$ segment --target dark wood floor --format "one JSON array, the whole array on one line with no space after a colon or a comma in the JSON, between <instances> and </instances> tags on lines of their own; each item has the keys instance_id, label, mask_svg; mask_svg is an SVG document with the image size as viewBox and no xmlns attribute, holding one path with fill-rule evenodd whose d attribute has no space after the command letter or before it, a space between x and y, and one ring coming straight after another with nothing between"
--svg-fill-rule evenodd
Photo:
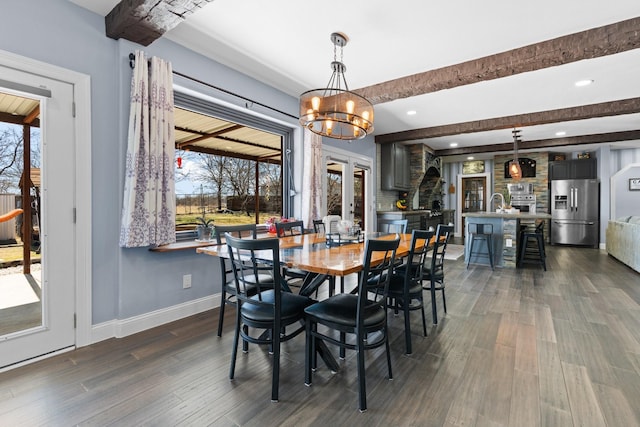
<instances>
[{"instance_id":1,"label":"dark wood floor","mask_svg":"<svg viewBox=\"0 0 640 427\"><path fill-rule=\"evenodd\" d=\"M215 337L217 311L208 312L123 339L113 339L0 374L0 424L16 426L120 425L317 426L365 425L372 426L640 426L640 275L596 249L548 246L548 272L532 266L514 271L472 265L467 271L462 260L447 262L447 288L448 314L444 315L439 302L440 324L430 329L427 339L414 333L414 355L403 355L402 317L391 317L394 381L388 381L383 350L367 353L368 412L358 413L353 352L349 353L334 376L321 364L310 388L303 385L304 335L284 345L279 403L270 402L270 357L264 349L252 347L249 354L240 355L234 382L228 380L233 321L227 316L223 338ZM417 314L413 320L414 331L420 330Z\"/></svg>"}]
</instances>

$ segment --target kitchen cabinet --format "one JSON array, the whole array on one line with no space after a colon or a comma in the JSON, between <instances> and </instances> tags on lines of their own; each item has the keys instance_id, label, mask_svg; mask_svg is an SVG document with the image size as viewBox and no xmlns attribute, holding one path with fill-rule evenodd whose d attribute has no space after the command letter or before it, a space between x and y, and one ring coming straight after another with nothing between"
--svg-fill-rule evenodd
<instances>
[{"instance_id":1,"label":"kitchen cabinet","mask_svg":"<svg viewBox=\"0 0 640 427\"><path fill-rule=\"evenodd\" d=\"M442 211L442 223L446 225L450 224L454 224L455 216L455 210L446 209Z\"/></svg>"},{"instance_id":2,"label":"kitchen cabinet","mask_svg":"<svg viewBox=\"0 0 640 427\"><path fill-rule=\"evenodd\" d=\"M396 143L386 144L381 145L381 156L380 160L381 170L381 190L411 190L410 175L410 155L408 146Z\"/></svg>"},{"instance_id":3,"label":"kitchen cabinet","mask_svg":"<svg viewBox=\"0 0 640 427\"><path fill-rule=\"evenodd\" d=\"M552 180L580 179L597 179L597 158L589 158L587 159L577 159L561 161L555 161L549 162L549 179Z\"/></svg>"}]
</instances>

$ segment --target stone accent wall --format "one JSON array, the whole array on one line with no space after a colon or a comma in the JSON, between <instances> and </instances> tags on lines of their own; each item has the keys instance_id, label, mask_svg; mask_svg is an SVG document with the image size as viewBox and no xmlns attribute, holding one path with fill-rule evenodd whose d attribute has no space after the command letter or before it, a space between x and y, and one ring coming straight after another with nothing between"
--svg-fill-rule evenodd
<instances>
[{"instance_id":1,"label":"stone accent wall","mask_svg":"<svg viewBox=\"0 0 640 427\"><path fill-rule=\"evenodd\" d=\"M408 145L410 153L410 170L411 190L407 191L408 195L407 198L410 209L414 208L412 203L415 195L419 190L427 168L429 163L436 159L428 147L423 144L412 144ZM377 201L378 205L377 210L382 211L396 210L395 203L399 196L399 192L390 190L381 190L380 175L378 173L377 182ZM377 170L380 171L381 154L380 153L380 144L377 144ZM419 204L414 207L422 206L430 208L432 204L422 205L423 200L419 196Z\"/></svg>"},{"instance_id":2,"label":"stone accent wall","mask_svg":"<svg viewBox=\"0 0 640 427\"><path fill-rule=\"evenodd\" d=\"M503 267L512 268L516 268L517 255L517 251L516 244L518 236L516 228L517 220L505 219L503 222ZM507 240L511 239L511 247L507 246Z\"/></svg>"},{"instance_id":3,"label":"stone accent wall","mask_svg":"<svg viewBox=\"0 0 640 427\"><path fill-rule=\"evenodd\" d=\"M533 184L534 192L536 196L536 213L550 213L550 207L549 197L550 197L548 168L549 156L548 152L534 152L530 153L523 153L518 156L532 159L536 161L536 176L533 178L522 178L520 182ZM507 184L516 183L512 178L505 178L504 171L504 163L513 159L513 155L496 155L494 158L494 192L498 192L502 193L507 191ZM549 233L549 221L545 222L545 240L548 241Z\"/></svg>"}]
</instances>

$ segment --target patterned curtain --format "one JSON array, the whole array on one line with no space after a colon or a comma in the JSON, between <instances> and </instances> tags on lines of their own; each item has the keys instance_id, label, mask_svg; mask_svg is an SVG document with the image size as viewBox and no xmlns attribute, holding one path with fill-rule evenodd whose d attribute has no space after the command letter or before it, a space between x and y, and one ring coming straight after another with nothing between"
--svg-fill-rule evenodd
<instances>
[{"instance_id":1,"label":"patterned curtain","mask_svg":"<svg viewBox=\"0 0 640 427\"><path fill-rule=\"evenodd\" d=\"M321 219L322 187L323 168L322 165L322 138L318 135L304 128L304 154L302 196L302 210L303 220L306 227L311 228L314 219Z\"/></svg>"},{"instance_id":2,"label":"patterned curtain","mask_svg":"<svg viewBox=\"0 0 640 427\"><path fill-rule=\"evenodd\" d=\"M125 181L120 236L120 247L142 247L175 242L175 182L173 161L175 144L174 129L174 107L172 73L172 67L170 63L155 57L151 58L150 68L143 52L135 51L135 65L131 85L131 101L125 171Z\"/></svg>"}]
</instances>

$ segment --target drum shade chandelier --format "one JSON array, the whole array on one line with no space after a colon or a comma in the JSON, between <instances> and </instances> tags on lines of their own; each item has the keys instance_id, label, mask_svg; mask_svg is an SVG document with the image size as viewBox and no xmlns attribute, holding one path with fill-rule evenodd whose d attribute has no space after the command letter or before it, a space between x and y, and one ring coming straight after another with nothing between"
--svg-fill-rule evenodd
<instances>
[{"instance_id":1,"label":"drum shade chandelier","mask_svg":"<svg viewBox=\"0 0 640 427\"><path fill-rule=\"evenodd\" d=\"M349 90L345 77L346 67L342 61L343 48L348 42L347 36L341 33L336 32L331 34L331 40L334 45L334 61L330 64L333 71L326 88L309 90L300 95L300 123L314 133L331 138L345 140L361 139L373 131L374 110L372 105L367 99ZM338 47L340 51L340 59L338 62L337 53Z\"/></svg>"},{"instance_id":2,"label":"drum shade chandelier","mask_svg":"<svg viewBox=\"0 0 640 427\"><path fill-rule=\"evenodd\" d=\"M516 180L520 180L522 177L522 172L518 157L518 143L520 140L520 130L515 129L512 131L514 142L514 160L510 163L509 168L509 172L512 179Z\"/></svg>"}]
</instances>

